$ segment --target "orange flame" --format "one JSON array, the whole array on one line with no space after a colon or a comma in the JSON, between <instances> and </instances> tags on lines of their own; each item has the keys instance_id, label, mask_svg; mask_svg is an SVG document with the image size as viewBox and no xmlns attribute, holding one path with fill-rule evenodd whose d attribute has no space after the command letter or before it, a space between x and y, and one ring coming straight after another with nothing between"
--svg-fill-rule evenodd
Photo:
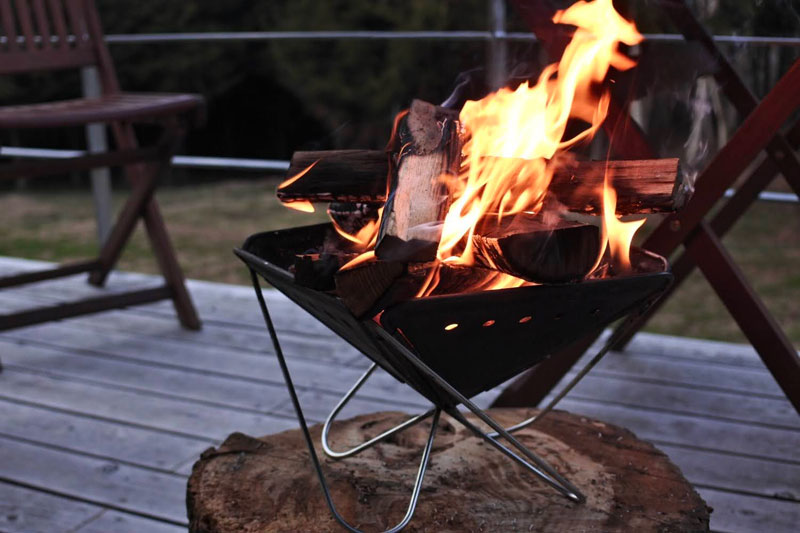
<instances>
[{"instance_id":1,"label":"orange flame","mask_svg":"<svg viewBox=\"0 0 800 533\"><path fill-rule=\"evenodd\" d=\"M478 101L467 101L460 114L463 159L458 176L440 176L448 188L452 202L444 220L442 235L437 252L437 265L450 264L474 265L472 239L477 225L522 213L540 214L559 156L578 143L591 139L606 118L610 96L607 90L599 90L610 68L625 70L635 65L634 61L618 51L620 44L635 45L643 40L633 24L615 12L611 0L580 0L566 10L556 12L554 23L574 25L575 31L559 63L546 66L533 86L526 82L515 89L504 88ZM608 246L615 264L624 270L630 268L629 249L633 235L643 222L622 222L615 217L616 194L606 177L603 189L603 243L597 263ZM374 250L381 219L365 226L353 236L334 223L337 233L366 251L342 268L349 268L374 258ZM516 287L532 283L498 272L488 275L471 289L475 291ZM430 295L435 289L440 276L439 268L433 267L419 291L418 297ZM397 151L396 129L405 112L397 116L387 151ZM583 129L570 138L565 138L568 124L584 123ZM301 178L313 165L281 184L282 188Z\"/></svg>"},{"instance_id":2,"label":"orange flame","mask_svg":"<svg viewBox=\"0 0 800 533\"><path fill-rule=\"evenodd\" d=\"M477 224L488 217L501 218L523 212L540 213L553 173L553 160L568 148L593 136L606 117L609 99L608 91L598 92L596 87L605 77L610 67L627 70L635 63L617 50L620 43L632 45L641 41L642 37L631 22L626 21L613 8L611 0L596 0L589 2L581 1L555 15L554 22L575 25L576 30L559 63L547 66L532 87L526 81L514 90L504 88L478 101L467 101L459 115L464 130L463 161L458 178L447 180L453 201L446 216L437 255L440 261L473 264L471 240ZM607 225L614 241L613 250L621 248L620 240L624 235L612 209ZM564 139L568 122L575 119L586 122L584 129L571 138ZM524 282L509 276L512 280L502 279L500 286L513 286Z\"/></svg>"},{"instance_id":3,"label":"orange flame","mask_svg":"<svg viewBox=\"0 0 800 533\"><path fill-rule=\"evenodd\" d=\"M361 229L357 231L355 235L346 232L335 220L331 220L335 231L341 236L352 243L357 244L359 249L364 250L374 247L377 241L378 232L380 227L380 222L382 217L383 207L378 210L378 216L377 220L367 222Z\"/></svg>"},{"instance_id":4,"label":"orange flame","mask_svg":"<svg viewBox=\"0 0 800 533\"><path fill-rule=\"evenodd\" d=\"M315 208L311 202L307 200L285 200L283 205L291 209L297 210L302 212L311 213L315 212ZM280 190L290 185L298 180L308 173L320 160L317 160L299 173L285 180L279 185L277 189Z\"/></svg>"},{"instance_id":5,"label":"orange flame","mask_svg":"<svg viewBox=\"0 0 800 533\"><path fill-rule=\"evenodd\" d=\"M617 219L615 214L617 197L616 191L609 185L607 175L603 189L603 231L615 267L622 272L629 271L631 267L629 252L632 240L636 232L644 223L645 219L627 222Z\"/></svg>"}]
</instances>

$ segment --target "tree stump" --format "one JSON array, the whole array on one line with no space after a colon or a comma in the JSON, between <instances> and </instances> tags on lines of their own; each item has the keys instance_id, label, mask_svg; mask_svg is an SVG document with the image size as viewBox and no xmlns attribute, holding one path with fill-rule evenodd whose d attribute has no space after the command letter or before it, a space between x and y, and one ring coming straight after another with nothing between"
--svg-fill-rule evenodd
<instances>
[{"instance_id":1,"label":"tree stump","mask_svg":"<svg viewBox=\"0 0 800 533\"><path fill-rule=\"evenodd\" d=\"M443 414L415 515L405 532L467 532L590 531L681 532L708 531L710 509L663 453L625 429L558 410L516 434L520 441L553 465L588 497L584 504L574 504ZM187 489L187 506L191 533L342 532L327 508L299 429L257 439L234 432L218 449L208 449L194 466ZM340 513L353 525L367 532L383 531L397 523L404 514L430 424L421 423L354 457L334 462L319 451L332 495ZM404 420L408 415L384 412L366 415L335 423L331 432L333 449L341 449L361 442ZM507 426L532 415L534 410L506 409L490 411L499 422ZM311 428L313 439L319 443L321 426Z\"/></svg>"}]
</instances>

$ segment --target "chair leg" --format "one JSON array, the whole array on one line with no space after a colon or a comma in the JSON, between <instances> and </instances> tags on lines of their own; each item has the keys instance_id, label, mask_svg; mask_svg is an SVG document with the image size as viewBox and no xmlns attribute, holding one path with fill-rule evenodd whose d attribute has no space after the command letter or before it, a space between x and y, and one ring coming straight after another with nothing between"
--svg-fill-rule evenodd
<instances>
[{"instance_id":1,"label":"chair leg","mask_svg":"<svg viewBox=\"0 0 800 533\"><path fill-rule=\"evenodd\" d=\"M183 272L177 260L175 251L168 234L159 208L154 198L150 199L143 214L145 225L153 251L167 285L171 288L173 304L181 324L185 329L196 330L201 329L201 322L186 286Z\"/></svg>"},{"instance_id":2,"label":"chair leg","mask_svg":"<svg viewBox=\"0 0 800 533\"><path fill-rule=\"evenodd\" d=\"M103 286L110 271L117 262L125 246L133 232L139 218L143 216L146 207L151 200L160 170L161 165L149 165L151 171L143 174L142 178L136 182L129 198L121 210L113 227L100 252L98 258L100 266L96 269L92 270L89 276L89 283L98 286Z\"/></svg>"},{"instance_id":3,"label":"chair leg","mask_svg":"<svg viewBox=\"0 0 800 533\"><path fill-rule=\"evenodd\" d=\"M152 195L141 212L145 227L153 252L166 283L172 294L171 298L181 324L185 329L196 330L201 329L201 323L185 283L185 278L179 264L156 199ZM165 131L163 142L167 148L164 161L152 171L152 177L159 178L158 174L169 170L169 158L173 152L173 148L181 137L181 131L177 124L170 124ZM138 146L133 128L130 124L114 123L112 127L117 145L121 148L133 149ZM136 164L126 167L128 181L134 185L148 179L148 165ZM108 274L108 270L93 273L90 282L101 285Z\"/></svg>"}]
</instances>

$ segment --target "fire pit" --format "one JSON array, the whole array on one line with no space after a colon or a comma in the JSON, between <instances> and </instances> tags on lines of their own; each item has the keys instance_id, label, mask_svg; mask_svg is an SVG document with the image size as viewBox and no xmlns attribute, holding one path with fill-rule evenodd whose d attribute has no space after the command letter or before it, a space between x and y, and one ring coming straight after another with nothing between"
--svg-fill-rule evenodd
<instances>
[{"instance_id":1,"label":"fire pit","mask_svg":"<svg viewBox=\"0 0 800 533\"><path fill-rule=\"evenodd\" d=\"M643 214L675 211L685 203L687 191L676 159L637 161L587 161L575 150L601 126L609 102L603 89L608 68L627 69L635 63L615 50L619 43L636 44L641 38L634 26L614 12L609 1L599 0L559 12L554 20L577 27L561 63L548 66L536 82L468 101L463 82L441 107L417 100L398 118L385 151L357 150L295 153L287 180L278 187L278 197L290 207L310 212L317 203L328 203L333 223L255 234L234 252L246 263L314 466L332 514L347 530L358 531L341 517L332 500L259 283L263 278L372 360L373 365L333 409L322 431L323 450L333 458L349 457L429 417L433 419L405 517L389 531L400 531L412 517L442 411L574 502L583 502L582 492L510 433L533 422L534 418L506 429L469 399L521 373L586 334L600 330L618 318L647 310L672 281L665 258L630 246ZM347 451L334 451L327 441L332 421L378 366L432 402L433 408ZM607 351L614 337L538 417L548 412ZM458 411L462 405L493 430L487 434ZM631 214L638 220L619 220Z\"/></svg>"}]
</instances>

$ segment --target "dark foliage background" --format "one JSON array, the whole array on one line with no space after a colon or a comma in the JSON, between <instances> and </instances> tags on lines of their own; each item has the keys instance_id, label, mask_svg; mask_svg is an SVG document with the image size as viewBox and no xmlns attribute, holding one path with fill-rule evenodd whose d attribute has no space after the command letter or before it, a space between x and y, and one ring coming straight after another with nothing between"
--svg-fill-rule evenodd
<instances>
[{"instance_id":1,"label":"dark foliage background","mask_svg":"<svg viewBox=\"0 0 800 533\"><path fill-rule=\"evenodd\" d=\"M303 41L277 41L172 43L162 44L114 44L110 46L123 88L133 91L174 91L203 93L208 102L208 123L192 133L182 151L194 154L287 159L295 149L314 149L381 146L386 138L394 115L415 97L437 102L445 98L457 73L486 63L486 45L482 42L327 40ZM171 0L159 2L136 0L97 0L107 34L237 31L366 30L482 30L488 28L487 0L296 0ZM694 9L716 34L795 35L800 25L797 0L694 0ZM79 93L79 77L75 73L0 79L0 103L13 103L70 97ZM673 32L651 0L635 0L617 3L646 32ZM83 132L51 135L4 132L0 142L36 146L83 146ZM671 120L687 121L687 109L671 94L671 101L655 107L654 126L668 127ZM750 49L744 63L753 65L750 81L759 94L771 84L764 74L764 49ZM510 67L522 62L538 62L541 58L535 43L511 43ZM511 5L507 6L509 31L527 31ZM675 52L669 45L655 56L668 73ZM781 51L778 61L786 65L797 53L791 49Z\"/></svg>"}]
</instances>

